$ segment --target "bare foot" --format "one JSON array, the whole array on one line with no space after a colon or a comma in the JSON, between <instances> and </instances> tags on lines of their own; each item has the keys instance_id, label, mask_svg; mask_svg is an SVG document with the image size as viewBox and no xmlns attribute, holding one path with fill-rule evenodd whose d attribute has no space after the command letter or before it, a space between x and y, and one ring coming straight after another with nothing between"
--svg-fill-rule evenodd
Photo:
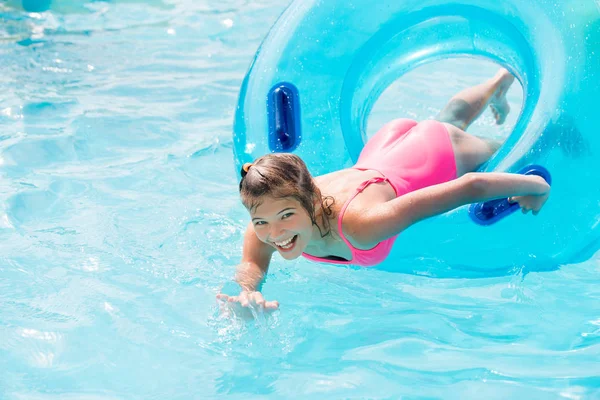
<instances>
[{"instance_id":1,"label":"bare foot","mask_svg":"<svg viewBox=\"0 0 600 400\"><path fill-rule=\"evenodd\" d=\"M507 70L503 68L496 75L493 79L494 81L495 91L490 100L489 105L497 124L500 125L504 123L508 114L510 111L510 107L506 97L506 93L514 81L514 76Z\"/></svg>"}]
</instances>

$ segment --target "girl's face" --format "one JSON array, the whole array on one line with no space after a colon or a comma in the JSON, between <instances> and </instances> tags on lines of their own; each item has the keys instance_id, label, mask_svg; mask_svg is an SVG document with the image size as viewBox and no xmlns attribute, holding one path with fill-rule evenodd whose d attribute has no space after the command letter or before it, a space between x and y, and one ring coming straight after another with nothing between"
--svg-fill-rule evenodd
<instances>
[{"instance_id":1,"label":"girl's face","mask_svg":"<svg viewBox=\"0 0 600 400\"><path fill-rule=\"evenodd\" d=\"M313 233L313 225L308 214L298 201L292 198L277 198L268 197L261 199L263 202L250 213L255 232L259 240L272 246L287 260L291 260L299 257L310 241Z\"/></svg>"}]
</instances>

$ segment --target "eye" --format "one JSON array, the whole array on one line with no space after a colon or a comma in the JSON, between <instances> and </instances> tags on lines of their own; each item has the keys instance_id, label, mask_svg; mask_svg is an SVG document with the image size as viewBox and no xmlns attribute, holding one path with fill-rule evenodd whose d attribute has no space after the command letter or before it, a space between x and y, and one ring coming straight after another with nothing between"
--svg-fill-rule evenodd
<instances>
[{"instance_id":1,"label":"eye","mask_svg":"<svg viewBox=\"0 0 600 400\"><path fill-rule=\"evenodd\" d=\"M282 217L282 219L286 219L292 216L293 215L295 214L292 212L288 213L285 213Z\"/></svg>"},{"instance_id":2,"label":"eye","mask_svg":"<svg viewBox=\"0 0 600 400\"><path fill-rule=\"evenodd\" d=\"M253 225L257 226L261 226L266 224L266 221L258 221Z\"/></svg>"}]
</instances>

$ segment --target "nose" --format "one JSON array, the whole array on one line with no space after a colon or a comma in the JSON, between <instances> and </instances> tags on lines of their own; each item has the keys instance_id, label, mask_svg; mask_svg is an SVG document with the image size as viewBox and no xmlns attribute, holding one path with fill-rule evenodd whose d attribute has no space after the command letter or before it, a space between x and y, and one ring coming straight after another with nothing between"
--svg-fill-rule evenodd
<instances>
[{"instance_id":1,"label":"nose","mask_svg":"<svg viewBox=\"0 0 600 400\"><path fill-rule=\"evenodd\" d=\"M284 235L284 231L280 225L276 224L271 224L270 227L269 237L271 241L276 241L282 239Z\"/></svg>"}]
</instances>

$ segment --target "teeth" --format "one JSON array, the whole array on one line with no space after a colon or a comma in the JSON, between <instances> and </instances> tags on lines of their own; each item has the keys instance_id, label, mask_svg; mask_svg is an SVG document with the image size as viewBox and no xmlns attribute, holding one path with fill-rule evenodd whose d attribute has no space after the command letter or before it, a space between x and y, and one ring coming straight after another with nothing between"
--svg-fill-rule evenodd
<instances>
[{"instance_id":1,"label":"teeth","mask_svg":"<svg viewBox=\"0 0 600 400\"><path fill-rule=\"evenodd\" d=\"M294 237L292 237L284 241L280 242L273 242L278 246L283 247L287 245L291 242Z\"/></svg>"}]
</instances>

